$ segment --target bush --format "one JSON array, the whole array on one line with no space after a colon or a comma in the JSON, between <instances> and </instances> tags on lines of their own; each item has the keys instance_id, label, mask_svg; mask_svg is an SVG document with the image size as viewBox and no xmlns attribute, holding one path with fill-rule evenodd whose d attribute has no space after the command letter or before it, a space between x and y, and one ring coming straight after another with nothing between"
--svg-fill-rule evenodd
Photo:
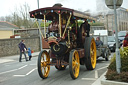
<instances>
[{"instance_id":1,"label":"bush","mask_svg":"<svg viewBox=\"0 0 128 85\"><path fill-rule=\"evenodd\" d=\"M114 70L108 69L108 70L105 76L106 76L107 80L115 80L115 76L117 76L118 75L116 71Z\"/></svg>"},{"instance_id":2,"label":"bush","mask_svg":"<svg viewBox=\"0 0 128 85\"><path fill-rule=\"evenodd\" d=\"M128 72L122 72L121 71L120 76L121 81L126 82L128 82Z\"/></svg>"},{"instance_id":3,"label":"bush","mask_svg":"<svg viewBox=\"0 0 128 85\"><path fill-rule=\"evenodd\" d=\"M109 80L114 80L119 81L128 82L128 47L124 47L123 49L120 49L121 65L121 72L119 75L116 71L116 56L114 53L112 60L111 58L111 62L109 66L108 65L108 70L106 74L106 78Z\"/></svg>"}]
</instances>

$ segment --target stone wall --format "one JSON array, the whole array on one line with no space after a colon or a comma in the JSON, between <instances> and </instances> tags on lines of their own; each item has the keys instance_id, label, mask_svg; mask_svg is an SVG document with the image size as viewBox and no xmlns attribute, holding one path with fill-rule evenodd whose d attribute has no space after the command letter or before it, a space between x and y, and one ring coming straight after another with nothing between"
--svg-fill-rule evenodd
<instances>
[{"instance_id":1,"label":"stone wall","mask_svg":"<svg viewBox=\"0 0 128 85\"><path fill-rule=\"evenodd\" d=\"M40 41L39 43L39 37L32 37L30 38L24 38L10 39L0 39L0 57L14 55L19 54L19 50L18 45L20 41L21 43L21 40L25 40L25 44L28 49L29 46L32 50L36 51L35 52L40 50L40 43L39 45Z\"/></svg>"}]
</instances>

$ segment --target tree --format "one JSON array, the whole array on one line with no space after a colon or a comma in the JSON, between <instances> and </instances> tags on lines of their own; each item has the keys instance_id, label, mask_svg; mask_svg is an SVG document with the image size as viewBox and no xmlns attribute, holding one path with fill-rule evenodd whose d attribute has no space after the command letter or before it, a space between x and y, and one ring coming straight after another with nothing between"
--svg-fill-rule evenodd
<instances>
[{"instance_id":1,"label":"tree","mask_svg":"<svg viewBox=\"0 0 128 85\"><path fill-rule=\"evenodd\" d=\"M31 20L29 15L30 7L26 2L25 5L24 3L22 7L21 5L19 11L23 21L22 25L26 28L32 27L30 26L31 24L30 25L31 21L29 24L29 20L30 22Z\"/></svg>"},{"instance_id":2,"label":"tree","mask_svg":"<svg viewBox=\"0 0 128 85\"><path fill-rule=\"evenodd\" d=\"M30 7L26 2L24 4L19 6L18 8L16 5L15 9L16 10L9 15L4 17L5 16L0 17L0 21L7 21L18 26L20 29L20 27L27 28L31 28L35 25L32 24L34 24L33 19L31 19L29 15Z\"/></svg>"}]
</instances>

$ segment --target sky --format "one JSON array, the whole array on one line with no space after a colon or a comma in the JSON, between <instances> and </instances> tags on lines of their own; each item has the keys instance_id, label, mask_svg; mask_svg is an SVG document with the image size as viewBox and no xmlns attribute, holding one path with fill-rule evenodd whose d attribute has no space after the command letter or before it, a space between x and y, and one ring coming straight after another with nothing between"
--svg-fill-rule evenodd
<instances>
[{"instance_id":1,"label":"sky","mask_svg":"<svg viewBox=\"0 0 128 85\"><path fill-rule=\"evenodd\" d=\"M96 3L100 3L101 2L96 2L96 0L44 0L39 0L39 4L40 2L39 7L41 8L46 7L50 7L54 5L55 3L59 3L63 4L63 7L71 8L77 10L81 11L85 11L90 10L92 12L96 12ZM25 2L30 6L30 10L34 10L38 8L37 4L37 0L0 0L1 4L0 2L0 17L2 16L6 16L11 14L16 8L16 7L20 7L19 6L24 4ZM123 0L123 3L121 7L123 7L127 9L128 9L128 0ZM101 1L99 0L97 0L97 1Z\"/></svg>"}]
</instances>

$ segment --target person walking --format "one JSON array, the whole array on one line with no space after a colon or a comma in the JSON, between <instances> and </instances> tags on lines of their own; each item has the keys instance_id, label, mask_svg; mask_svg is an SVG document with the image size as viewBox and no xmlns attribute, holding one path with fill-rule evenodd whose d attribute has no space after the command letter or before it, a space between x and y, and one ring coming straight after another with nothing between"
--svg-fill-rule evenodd
<instances>
[{"instance_id":1,"label":"person walking","mask_svg":"<svg viewBox=\"0 0 128 85\"><path fill-rule=\"evenodd\" d=\"M21 61L22 57L22 52L24 55L27 62L28 60L26 56L26 53L25 52L27 49L24 43L25 40L20 40L22 41L18 44L19 50L20 48L20 53L19 62L23 62Z\"/></svg>"},{"instance_id":2,"label":"person walking","mask_svg":"<svg viewBox=\"0 0 128 85\"><path fill-rule=\"evenodd\" d=\"M29 59L30 61L32 57L32 53L30 48L28 48L28 53Z\"/></svg>"}]
</instances>

